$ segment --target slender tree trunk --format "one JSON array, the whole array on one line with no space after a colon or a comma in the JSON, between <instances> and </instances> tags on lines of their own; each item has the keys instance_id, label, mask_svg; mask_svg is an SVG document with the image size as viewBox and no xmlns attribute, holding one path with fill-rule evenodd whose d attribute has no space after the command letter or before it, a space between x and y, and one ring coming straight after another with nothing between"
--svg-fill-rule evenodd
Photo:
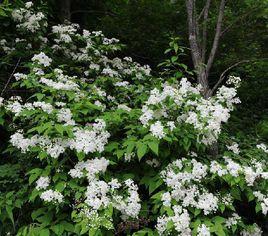
<instances>
[{"instance_id":1,"label":"slender tree trunk","mask_svg":"<svg viewBox=\"0 0 268 236\"><path fill-rule=\"evenodd\" d=\"M199 17L196 12L196 0L186 0L187 17L188 25L189 44L190 44L192 58L195 70L197 74L197 80L199 84L203 86L203 97L208 98L213 94L209 86L209 74L214 61L217 50L219 45L222 28L223 18L224 14L225 2L227 0L221 0L219 7L219 11L213 44L206 62L207 42L207 23L210 5L211 5L211 0L207 0L202 11ZM202 33L202 37L200 36L199 31L199 25L198 20L203 16Z\"/></svg>"}]
</instances>

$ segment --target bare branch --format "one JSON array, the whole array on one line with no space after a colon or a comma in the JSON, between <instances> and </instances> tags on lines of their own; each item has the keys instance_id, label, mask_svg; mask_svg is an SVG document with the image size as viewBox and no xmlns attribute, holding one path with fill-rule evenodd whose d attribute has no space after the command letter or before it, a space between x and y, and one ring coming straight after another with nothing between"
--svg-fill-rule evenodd
<instances>
[{"instance_id":1,"label":"bare branch","mask_svg":"<svg viewBox=\"0 0 268 236\"><path fill-rule=\"evenodd\" d=\"M207 75L208 74L212 66L217 50L218 47L221 34L222 23L223 21L224 12L225 4L225 0L221 0L220 6L219 9L217 24L216 28L216 32L214 38L213 44L212 47L207 64L206 71Z\"/></svg>"},{"instance_id":2,"label":"bare branch","mask_svg":"<svg viewBox=\"0 0 268 236\"><path fill-rule=\"evenodd\" d=\"M202 45L201 49L202 55L201 54L202 61L204 64L206 55L207 38L207 22L208 16L211 0L207 0L204 8L204 15L203 26L202 41Z\"/></svg>"},{"instance_id":3,"label":"bare branch","mask_svg":"<svg viewBox=\"0 0 268 236\"><path fill-rule=\"evenodd\" d=\"M200 51L198 44L196 28L196 19L194 19L194 12L195 4L194 0L186 0L187 16L188 26L189 40L191 51L193 61L195 69L196 69L200 66L200 62L201 58Z\"/></svg>"},{"instance_id":4,"label":"bare branch","mask_svg":"<svg viewBox=\"0 0 268 236\"><path fill-rule=\"evenodd\" d=\"M252 60L243 60L241 61L240 61L230 66L226 69L223 72L220 76L219 80L217 82L211 90L212 95L215 91L223 81L225 79L225 75L228 74L226 73L235 67L241 64L250 62Z\"/></svg>"},{"instance_id":5,"label":"bare branch","mask_svg":"<svg viewBox=\"0 0 268 236\"><path fill-rule=\"evenodd\" d=\"M7 87L9 84L14 74L20 63L21 59L22 58L19 58L11 74L4 87L2 91L1 92L1 96L2 96L7 88Z\"/></svg>"}]
</instances>

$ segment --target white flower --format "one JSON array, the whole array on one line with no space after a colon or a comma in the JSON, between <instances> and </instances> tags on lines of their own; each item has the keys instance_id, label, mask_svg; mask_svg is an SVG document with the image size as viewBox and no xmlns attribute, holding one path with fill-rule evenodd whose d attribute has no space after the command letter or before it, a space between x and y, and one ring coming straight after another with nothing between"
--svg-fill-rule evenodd
<instances>
[{"instance_id":1,"label":"white flower","mask_svg":"<svg viewBox=\"0 0 268 236\"><path fill-rule=\"evenodd\" d=\"M109 132L102 130L98 128L103 127L103 123L98 122L94 124L97 125L97 124L99 125L94 127L96 128L92 130L82 129L77 129L74 133L74 139L70 141L70 148L75 150L79 152L83 152L86 154L96 152L103 152L105 144L107 143L110 136Z\"/></svg>"},{"instance_id":2,"label":"white flower","mask_svg":"<svg viewBox=\"0 0 268 236\"><path fill-rule=\"evenodd\" d=\"M146 163L152 167L156 167L160 166L160 165L159 161L155 158L151 160L146 160Z\"/></svg>"},{"instance_id":3,"label":"white flower","mask_svg":"<svg viewBox=\"0 0 268 236\"><path fill-rule=\"evenodd\" d=\"M211 193L205 193L200 196L199 197L199 201L198 199L197 206L198 208L203 210L205 215L207 215L211 213L211 212L215 212L218 208L218 198Z\"/></svg>"},{"instance_id":4,"label":"white flower","mask_svg":"<svg viewBox=\"0 0 268 236\"><path fill-rule=\"evenodd\" d=\"M109 166L109 161L103 157L101 158L96 158L92 160L89 160L85 162L78 162L73 169L70 170L69 173L73 178L80 178L84 176L85 171L86 171L86 175L89 181L95 178L95 176L101 172L103 173L106 171L108 164Z\"/></svg>"},{"instance_id":5,"label":"white flower","mask_svg":"<svg viewBox=\"0 0 268 236\"><path fill-rule=\"evenodd\" d=\"M148 108L148 106L143 106L142 109L143 114L141 115L139 119L140 119L141 123L145 126L147 125L149 121L153 119L154 113L153 111Z\"/></svg>"},{"instance_id":6,"label":"white flower","mask_svg":"<svg viewBox=\"0 0 268 236\"><path fill-rule=\"evenodd\" d=\"M118 72L109 68L105 68L102 70L102 74L112 77L118 77L119 76Z\"/></svg>"},{"instance_id":7,"label":"white flower","mask_svg":"<svg viewBox=\"0 0 268 236\"><path fill-rule=\"evenodd\" d=\"M235 153L235 154L239 154L240 152L239 147L237 143L233 142L231 146L230 144L229 147L227 144L227 149Z\"/></svg>"},{"instance_id":8,"label":"white flower","mask_svg":"<svg viewBox=\"0 0 268 236\"><path fill-rule=\"evenodd\" d=\"M121 82L117 82L116 81L115 86L122 87L126 87L130 84L129 83L128 81L123 81Z\"/></svg>"},{"instance_id":9,"label":"white flower","mask_svg":"<svg viewBox=\"0 0 268 236\"><path fill-rule=\"evenodd\" d=\"M130 162L133 158L134 156L135 158L135 153L133 152L129 153L125 153L124 155L124 159L126 162Z\"/></svg>"},{"instance_id":10,"label":"white flower","mask_svg":"<svg viewBox=\"0 0 268 236\"><path fill-rule=\"evenodd\" d=\"M39 65L43 65L45 67L51 66L50 65L52 61L52 59L47 56L46 55L45 53L41 52L42 53L36 54L34 55L32 59L32 61L38 63Z\"/></svg>"},{"instance_id":11,"label":"white flower","mask_svg":"<svg viewBox=\"0 0 268 236\"><path fill-rule=\"evenodd\" d=\"M16 81L27 79L27 75L26 75L22 73L15 73L14 76Z\"/></svg>"},{"instance_id":12,"label":"white flower","mask_svg":"<svg viewBox=\"0 0 268 236\"><path fill-rule=\"evenodd\" d=\"M31 8L33 6L33 2L29 1L30 2L26 2L25 5L26 8Z\"/></svg>"},{"instance_id":13,"label":"white flower","mask_svg":"<svg viewBox=\"0 0 268 236\"><path fill-rule=\"evenodd\" d=\"M171 196L169 192L166 192L162 194L162 198L161 199L163 203L164 206L170 207L171 205Z\"/></svg>"},{"instance_id":14,"label":"white flower","mask_svg":"<svg viewBox=\"0 0 268 236\"><path fill-rule=\"evenodd\" d=\"M266 153L268 153L268 149L266 145L263 143L256 145L257 148L264 151Z\"/></svg>"},{"instance_id":15,"label":"white flower","mask_svg":"<svg viewBox=\"0 0 268 236\"><path fill-rule=\"evenodd\" d=\"M165 137L164 127L162 125L160 121L157 121L157 122L151 125L150 128L150 132L151 132L153 136L158 137L156 138L161 139Z\"/></svg>"},{"instance_id":16,"label":"white flower","mask_svg":"<svg viewBox=\"0 0 268 236\"><path fill-rule=\"evenodd\" d=\"M0 107L4 106L4 98L2 97L0 97Z\"/></svg>"},{"instance_id":17,"label":"white flower","mask_svg":"<svg viewBox=\"0 0 268 236\"><path fill-rule=\"evenodd\" d=\"M75 121L72 118L72 113L70 109L66 108L63 108L59 110L57 116L59 122L64 122L66 126L67 125L75 125Z\"/></svg>"},{"instance_id":18,"label":"white flower","mask_svg":"<svg viewBox=\"0 0 268 236\"><path fill-rule=\"evenodd\" d=\"M62 203L63 201L63 196L60 192L52 190L47 190L43 192L40 196L40 198L46 202L52 202L57 203L55 202Z\"/></svg>"},{"instance_id":19,"label":"white flower","mask_svg":"<svg viewBox=\"0 0 268 236\"><path fill-rule=\"evenodd\" d=\"M259 226L255 224L253 229L251 230L244 230L241 232L241 236L260 236L264 235L261 233L263 233L260 227Z\"/></svg>"},{"instance_id":20,"label":"white flower","mask_svg":"<svg viewBox=\"0 0 268 236\"><path fill-rule=\"evenodd\" d=\"M241 78L239 77L233 76L229 76L229 79L227 80L227 84L232 85L234 85L235 88L239 88L241 84Z\"/></svg>"},{"instance_id":21,"label":"white flower","mask_svg":"<svg viewBox=\"0 0 268 236\"><path fill-rule=\"evenodd\" d=\"M121 109L126 111L129 112L131 111L131 108L124 104L119 104L117 108L117 109Z\"/></svg>"},{"instance_id":22,"label":"white flower","mask_svg":"<svg viewBox=\"0 0 268 236\"><path fill-rule=\"evenodd\" d=\"M46 189L49 185L50 181L49 177L43 177L43 176L39 178L36 182L36 188L37 190Z\"/></svg>"},{"instance_id":23,"label":"white flower","mask_svg":"<svg viewBox=\"0 0 268 236\"><path fill-rule=\"evenodd\" d=\"M168 124L167 125L171 131L172 131L176 128L175 123L174 121L170 121L166 123Z\"/></svg>"},{"instance_id":24,"label":"white flower","mask_svg":"<svg viewBox=\"0 0 268 236\"><path fill-rule=\"evenodd\" d=\"M198 227L197 232L197 236L210 236L210 231L208 227L204 224L202 224Z\"/></svg>"},{"instance_id":25,"label":"white flower","mask_svg":"<svg viewBox=\"0 0 268 236\"><path fill-rule=\"evenodd\" d=\"M239 173L240 172L242 171L242 167L238 164L233 161L229 158L227 157L223 157L225 161L227 164L227 169L232 176L237 177L238 177Z\"/></svg>"},{"instance_id":26,"label":"white flower","mask_svg":"<svg viewBox=\"0 0 268 236\"><path fill-rule=\"evenodd\" d=\"M265 195L258 191L254 191L256 192L253 192L253 195L257 198L261 205L262 211L263 214L266 215L267 215L268 209L268 195L265 196Z\"/></svg>"},{"instance_id":27,"label":"white flower","mask_svg":"<svg viewBox=\"0 0 268 236\"><path fill-rule=\"evenodd\" d=\"M231 228L233 225L237 225L238 221L242 220L241 219L241 218L238 214L234 213L233 213L231 217L230 217L226 220L225 224L227 228Z\"/></svg>"}]
</instances>

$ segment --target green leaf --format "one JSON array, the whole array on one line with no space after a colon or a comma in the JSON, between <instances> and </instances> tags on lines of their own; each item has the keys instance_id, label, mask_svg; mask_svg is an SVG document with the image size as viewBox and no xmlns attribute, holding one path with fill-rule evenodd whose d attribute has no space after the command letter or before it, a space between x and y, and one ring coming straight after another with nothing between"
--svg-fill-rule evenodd
<instances>
[{"instance_id":1,"label":"green leaf","mask_svg":"<svg viewBox=\"0 0 268 236\"><path fill-rule=\"evenodd\" d=\"M231 195L236 199L241 201L241 194L239 188L233 187L231 189Z\"/></svg>"},{"instance_id":2,"label":"green leaf","mask_svg":"<svg viewBox=\"0 0 268 236\"><path fill-rule=\"evenodd\" d=\"M32 212L31 216L33 220L34 220L45 212L46 212L47 209L45 208L40 208Z\"/></svg>"},{"instance_id":3,"label":"green leaf","mask_svg":"<svg viewBox=\"0 0 268 236\"><path fill-rule=\"evenodd\" d=\"M71 223L65 221L61 222L61 223L66 231L71 232L75 231L74 230L74 227Z\"/></svg>"},{"instance_id":4,"label":"green leaf","mask_svg":"<svg viewBox=\"0 0 268 236\"><path fill-rule=\"evenodd\" d=\"M137 155L140 161L142 157L146 154L147 150L147 145L143 144L145 143L138 142L137 145Z\"/></svg>"},{"instance_id":5,"label":"green leaf","mask_svg":"<svg viewBox=\"0 0 268 236\"><path fill-rule=\"evenodd\" d=\"M259 203L257 203L255 207L255 209L256 213L260 212L262 209L261 204Z\"/></svg>"},{"instance_id":6,"label":"green leaf","mask_svg":"<svg viewBox=\"0 0 268 236\"><path fill-rule=\"evenodd\" d=\"M50 227L53 232L57 235L62 235L64 231L64 226L60 224L58 224Z\"/></svg>"},{"instance_id":7,"label":"green leaf","mask_svg":"<svg viewBox=\"0 0 268 236\"><path fill-rule=\"evenodd\" d=\"M40 234L38 235L43 236L49 236L50 234L50 233L49 229L42 229L41 231L40 229Z\"/></svg>"},{"instance_id":8,"label":"green leaf","mask_svg":"<svg viewBox=\"0 0 268 236\"><path fill-rule=\"evenodd\" d=\"M159 140L158 142L156 141L152 142L149 142L148 145L151 150L157 155L158 155L159 147Z\"/></svg>"},{"instance_id":9,"label":"green leaf","mask_svg":"<svg viewBox=\"0 0 268 236\"><path fill-rule=\"evenodd\" d=\"M6 209L8 216L12 222L13 224L14 227L14 221L13 212L13 208L11 206L7 205L6 208Z\"/></svg>"}]
</instances>

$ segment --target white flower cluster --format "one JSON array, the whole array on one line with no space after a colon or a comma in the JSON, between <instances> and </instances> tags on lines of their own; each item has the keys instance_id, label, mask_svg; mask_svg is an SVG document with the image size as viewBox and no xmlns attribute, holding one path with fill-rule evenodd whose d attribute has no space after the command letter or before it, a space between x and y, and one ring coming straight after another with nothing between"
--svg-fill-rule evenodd
<instances>
[{"instance_id":1,"label":"white flower cluster","mask_svg":"<svg viewBox=\"0 0 268 236\"><path fill-rule=\"evenodd\" d=\"M15 51L15 49L13 46L12 48L7 46L7 40L5 39L1 39L0 42L0 48L2 48L2 49L6 54L10 54L11 52Z\"/></svg>"},{"instance_id":2,"label":"white flower cluster","mask_svg":"<svg viewBox=\"0 0 268 236\"><path fill-rule=\"evenodd\" d=\"M21 98L19 97L15 97L17 98L12 98L8 100L6 105L5 106L6 110L11 112L15 114L15 116L19 116L22 111L26 110L30 110L41 109L42 111L47 113L50 114L53 112L54 108L50 103L42 102L37 102L21 104Z\"/></svg>"},{"instance_id":3,"label":"white flower cluster","mask_svg":"<svg viewBox=\"0 0 268 236\"><path fill-rule=\"evenodd\" d=\"M229 76L228 80L227 81L228 86L229 85L233 85L235 88L239 88L241 84L241 78L239 77L233 76Z\"/></svg>"},{"instance_id":4,"label":"white flower cluster","mask_svg":"<svg viewBox=\"0 0 268 236\"><path fill-rule=\"evenodd\" d=\"M63 202L63 196L60 192L56 191L49 189L51 190L47 190L41 193L40 198L46 202L61 203Z\"/></svg>"},{"instance_id":5,"label":"white flower cluster","mask_svg":"<svg viewBox=\"0 0 268 236\"><path fill-rule=\"evenodd\" d=\"M153 159L149 160L151 159L147 160L146 159L146 163L152 167L159 167L160 166L160 162L155 158Z\"/></svg>"},{"instance_id":6,"label":"white flower cluster","mask_svg":"<svg viewBox=\"0 0 268 236\"><path fill-rule=\"evenodd\" d=\"M41 77L39 81L41 83L56 90L77 91L79 91L79 85L74 81L76 78L76 76L70 77L72 76L64 75L62 70L60 69L55 69L54 72L56 77L55 81L52 79L48 79L44 77Z\"/></svg>"},{"instance_id":7,"label":"white flower cluster","mask_svg":"<svg viewBox=\"0 0 268 236\"><path fill-rule=\"evenodd\" d=\"M202 224L198 227L197 232L197 236L210 236L211 235L210 232L209 228L204 224Z\"/></svg>"},{"instance_id":8,"label":"white flower cluster","mask_svg":"<svg viewBox=\"0 0 268 236\"><path fill-rule=\"evenodd\" d=\"M82 178L85 173L89 181L96 177L95 176L95 175L101 172L105 172L109 163L110 162L103 157L101 158L96 158L92 160L89 160L84 162L80 162L75 165L74 169L71 169L69 172L72 178Z\"/></svg>"},{"instance_id":9,"label":"white flower cluster","mask_svg":"<svg viewBox=\"0 0 268 236\"><path fill-rule=\"evenodd\" d=\"M90 208L88 209L90 212L94 212L102 207L106 207L111 204L122 213L124 218L132 217L137 218L141 207L140 203L140 199L138 193L138 188L131 179L126 180L122 185L117 179L113 179L108 183L102 180L98 179L99 174L105 172L109 163L110 162L103 157L101 158L95 158L95 159L77 163L74 168L69 171L69 174L74 178L81 178L86 176L88 180L88 185L85 194L86 197L85 202ZM119 193L120 188L127 189L127 196L123 195Z\"/></svg>"},{"instance_id":10,"label":"white flower cluster","mask_svg":"<svg viewBox=\"0 0 268 236\"><path fill-rule=\"evenodd\" d=\"M164 127L163 126L160 121L158 121L156 122L150 126L150 131L152 134L154 136L159 139L161 139L165 137Z\"/></svg>"},{"instance_id":11,"label":"white flower cluster","mask_svg":"<svg viewBox=\"0 0 268 236\"><path fill-rule=\"evenodd\" d=\"M230 115L229 113L233 108L232 104L238 102L236 98L236 90L232 88L219 89L217 96L207 99L202 98L200 91L200 86L195 87L185 78L183 78L178 86L176 85L171 86L166 83L162 85L162 91L156 88L152 90L146 103L142 108L142 114L140 118L141 123L146 127L150 124L150 130L153 135L160 139L165 136L164 129L166 127L171 131L183 123L190 123L198 132L202 138L202 142L206 144L210 144L217 139L218 136L221 131L221 124L227 121ZM173 104L170 106L171 100ZM163 120L161 123L160 119Z\"/></svg>"},{"instance_id":12,"label":"white flower cluster","mask_svg":"<svg viewBox=\"0 0 268 236\"><path fill-rule=\"evenodd\" d=\"M58 158L60 154L64 153L67 148L74 149L78 152L82 152L86 154L96 152L102 152L106 143L107 143L110 133L104 130L105 126L105 122L102 120L98 120L93 124L93 128L89 129L82 129L74 128L74 139L65 139L57 138L51 139L46 136L35 135L29 138L25 138L22 132L18 131L11 136L10 140L11 144L19 149L24 153L28 151L33 147L38 147L42 150L48 153L52 158Z\"/></svg>"},{"instance_id":13,"label":"white flower cluster","mask_svg":"<svg viewBox=\"0 0 268 236\"><path fill-rule=\"evenodd\" d=\"M231 228L233 226L237 225L240 220L241 222L241 218L238 214L234 213L233 213L231 217L230 217L225 221L225 225L227 228Z\"/></svg>"},{"instance_id":14,"label":"white flower cluster","mask_svg":"<svg viewBox=\"0 0 268 236\"><path fill-rule=\"evenodd\" d=\"M43 176L39 178L36 182L36 189L38 190L47 189L48 185L49 187L50 181L49 177L45 176L47 177L43 177Z\"/></svg>"},{"instance_id":15,"label":"white flower cluster","mask_svg":"<svg viewBox=\"0 0 268 236\"><path fill-rule=\"evenodd\" d=\"M0 97L0 107L4 106L4 98L2 97Z\"/></svg>"},{"instance_id":16,"label":"white flower cluster","mask_svg":"<svg viewBox=\"0 0 268 236\"><path fill-rule=\"evenodd\" d=\"M224 157L225 164L220 164L215 161L211 162L210 166L198 162L194 159L189 160L184 158L180 160L177 160L168 165L166 169L161 172L162 177L165 183L169 188L170 190L162 194L162 201L164 206L171 207L173 199L180 205L186 208L191 207L202 210L205 215L211 214L217 210L220 203L224 204L225 206L232 205L232 199L230 195L221 196L218 194L209 193L204 184L207 181L211 178L212 174L216 174L220 177L226 175L230 175L237 179L243 177L248 186L253 186L257 178L258 179L268 179L267 174L263 169L263 164L256 161L252 161L251 166L243 166L235 162L228 157ZM255 195L260 202L263 214L267 215L268 207L268 198L256 191ZM229 225L236 220L240 219L232 217L227 223Z\"/></svg>"},{"instance_id":17,"label":"white flower cluster","mask_svg":"<svg viewBox=\"0 0 268 236\"><path fill-rule=\"evenodd\" d=\"M59 122L64 122L66 126L67 125L73 125L71 126L75 125L75 121L72 118L72 113L70 109L68 108L63 108L59 109L59 110L57 114L57 118Z\"/></svg>"},{"instance_id":18,"label":"white flower cluster","mask_svg":"<svg viewBox=\"0 0 268 236\"><path fill-rule=\"evenodd\" d=\"M239 146L237 143L234 142L230 145L228 145L226 146L228 150L232 151L233 153L238 154L240 153Z\"/></svg>"},{"instance_id":19,"label":"white flower cluster","mask_svg":"<svg viewBox=\"0 0 268 236\"><path fill-rule=\"evenodd\" d=\"M253 192L254 195L260 203L261 204L262 212L265 215L267 215L268 209L268 195L265 196L265 195L258 191L254 191L256 192Z\"/></svg>"},{"instance_id":20,"label":"white flower cluster","mask_svg":"<svg viewBox=\"0 0 268 236\"><path fill-rule=\"evenodd\" d=\"M12 17L14 21L18 22L17 27L17 28L32 32L33 33L34 33L41 29L42 26L47 26L46 18L44 14L41 12L34 13L34 11L30 8L34 5L33 4L32 2L26 2L25 5L26 8L15 9L12 13Z\"/></svg>"},{"instance_id":21,"label":"white flower cluster","mask_svg":"<svg viewBox=\"0 0 268 236\"><path fill-rule=\"evenodd\" d=\"M191 236L190 222L190 218L189 214L186 209L184 209L180 206L175 206L172 208L175 216L162 216L158 217L157 221L157 225L156 228L159 234L160 235L164 235L165 232L167 232L167 226L169 222L173 222L174 226L175 229L179 236L180 235L187 236Z\"/></svg>"},{"instance_id":22,"label":"white flower cluster","mask_svg":"<svg viewBox=\"0 0 268 236\"><path fill-rule=\"evenodd\" d=\"M266 145L263 143L256 145L256 147L266 153L268 153L268 149Z\"/></svg>"},{"instance_id":23,"label":"white flower cluster","mask_svg":"<svg viewBox=\"0 0 268 236\"><path fill-rule=\"evenodd\" d=\"M203 210L205 215L209 214L217 210L219 201L218 197L209 192L204 188L200 188L198 184L202 179L206 177L208 167L199 162L194 159L188 162L187 162L186 158L182 160L178 160L170 164L167 169L161 172L164 181L171 190L170 194L171 198L165 198L168 199L174 199L178 202L182 202L181 203L183 207L187 207L191 206ZM183 171L184 164L185 165L192 168L192 172ZM171 205L165 199L165 204ZM166 192L165 196L168 194Z\"/></svg>"},{"instance_id":24,"label":"white flower cluster","mask_svg":"<svg viewBox=\"0 0 268 236\"><path fill-rule=\"evenodd\" d=\"M27 79L27 75L22 73L15 73L14 76L16 81Z\"/></svg>"},{"instance_id":25,"label":"white flower cluster","mask_svg":"<svg viewBox=\"0 0 268 236\"><path fill-rule=\"evenodd\" d=\"M32 61L37 63L38 64L43 66L46 67L50 66L50 65L52 61L52 59L48 57L45 53L41 52L42 53L36 54L33 56Z\"/></svg>"},{"instance_id":26,"label":"white flower cluster","mask_svg":"<svg viewBox=\"0 0 268 236\"><path fill-rule=\"evenodd\" d=\"M110 136L110 133L105 130L106 125L104 121L99 119L94 125L93 123L93 128L89 130L90 129L77 129L74 133L74 139L70 141L70 148L75 150L79 152L82 152L86 154L96 152L100 152L100 153L104 151L104 147L107 143Z\"/></svg>"},{"instance_id":27,"label":"white flower cluster","mask_svg":"<svg viewBox=\"0 0 268 236\"><path fill-rule=\"evenodd\" d=\"M243 166L238 163L234 162L231 158L227 157L223 157L223 160L224 158L226 164L224 165L219 164L217 161L213 161L210 163L210 167L209 169L211 173L216 174L221 177L222 176L229 174L234 177L236 177L240 176L244 177L246 182L248 186L253 186L256 180L261 178L267 180L268 178L268 172L263 169L264 165L261 163L254 160L252 162L250 166Z\"/></svg>"},{"instance_id":28,"label":"white flower cluster","mask_svg":"<svg viewBox=\"0 0 268 236\"><path fill-rule=\"evenodd\" d=\"M263 234L262 230L261 229L258 225L255 224L253 225L254 227L248 230L244 230L241 232L241 236L262 236Z\"/></svg>"},{"instance_id":29,"label":"white flower cluster","mask_svg":"<svg viewBox=\"0 0 268 236\"><path fill-rule=\"evenodd\" d=\"M74 36L76 34L77 30L79 27L77 24L72 24L70 25L61 25L53 26L52 29L52 33L56 34L59 37L54 41L57 43L71 43L72 41L72 36Z\"/></svg>"}]
</instances>

